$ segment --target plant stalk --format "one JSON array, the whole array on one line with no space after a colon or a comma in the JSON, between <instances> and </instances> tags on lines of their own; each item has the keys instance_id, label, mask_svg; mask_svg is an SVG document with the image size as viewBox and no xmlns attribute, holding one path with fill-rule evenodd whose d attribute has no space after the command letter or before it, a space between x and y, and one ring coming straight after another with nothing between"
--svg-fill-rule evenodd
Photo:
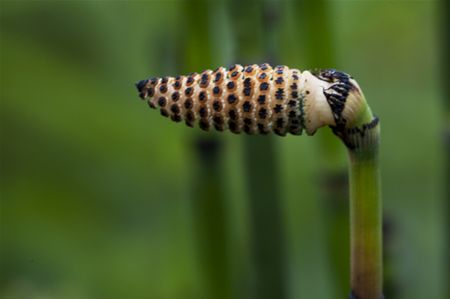
<instances>
[{"instance_id":1,"label":"plant stalk","mask_svg":"<svg viewBox=\"0 0 450 299\"><path fill-rule=\"evenodd\" d=\"M348 253L350 249L348 230L349 223L348 212L349 207L347 169L345 161L345 150L332 133L326 131L318 135L316 141L317 151L319 151L322 158L319 165L320 191L319 196L325 232L325 250L326 258L331 270L331 285L336 293L335 298L342 298L343 294L348 291L349 272L350 270ZM300 17L296 19L304 35L304 42L302 46L305 53L303 60L300 64L306 69L311 68L324 68L337 67L337 56L335 51L330 51L335 45L333 37L334 29L331 23L332 17L331 2L324 0L316 0L314 1L294 1L296 12Z\"/></svg>"},{"instance_id":2,"label":"plant stalk","mask_svg":"<svg viewBox=\"0 0 450 299\"><path fill-rule=\"evenodd\" d=\"M226 202L222 177L223 145L215 134L196 133L190 137L196 158L191 179L192 192L191 200L195 234L195 243L198 254L198 260L202 287L206 298L225 299L232 298L233 288L231 277L231 271L228 232ZM216 10L211 9L218 4L205 0L189 0L184 2L182 20L185 26L181 29L184 48L180 53L186 53L183 59L184 65L184 71L188 72L197 69L205 69L209 66L214 65L214 61L219 59L215 54L208 27L203 24L214 20L218 23Z\"/></svg>"},{"instance_id":3,"label":"plant stalk","mask_svg":"<svg viewBox=\"0 0 450 299\"><path fill-rule=\"evenodd\" d=\"M380 188L380 180L378 156L380 130L377 118L373 117L368 107L355 128L345 129L345 133L340 135L348 149L349 159L350 205L351 271L351 288L352 292L350 298L355 299L383 299L382 280L382 206Z\"/></svg>"},{"instance_id":4,"label":"plant stalk","mask_svg":"<svg viewBox=\"0 0 450 299\"><path fill-rule=\"evenodd\" d=\"M250 236L251 273L250 290L250 298L267 299L283 299L287 297L284 255L285 245L279 184L277 180L277 155L274 139L268 136L247 136L243 141L243 151L245 159L245 177L248 188ZM233 23L235 30L236 56L238 61L245 63L260 57L259 61L273 63L278 56L276 49L272 46L277 44L277 30L280 19L280 5L279 1L268 0L264 1L252 0L247 1L233 0L229 12L237 21Z\"/></svg>"},{"instance_id":5,"label":"plant stalk","mask_svg":"<svg viewBox=\"0 0 450 299\"><path fill-rule=\"evenodd\" d=\"M353 293L360 299L380 299L382 292L382 226L381 215L380 184L377 153L377 149L363 153L352 150L349 151L350 167L350 215L351 237L351 285Z\"/></svg>"}]
</instances>

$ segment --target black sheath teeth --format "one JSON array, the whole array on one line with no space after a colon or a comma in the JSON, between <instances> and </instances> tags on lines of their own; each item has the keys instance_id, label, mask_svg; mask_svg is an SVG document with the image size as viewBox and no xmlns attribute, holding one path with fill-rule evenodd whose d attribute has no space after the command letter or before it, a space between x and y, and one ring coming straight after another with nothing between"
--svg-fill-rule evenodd
<instances>
[{"instance_id":1,"label":"black sheath teeth","mask_svg":"<svg viewBox=\"0 0 450 299\"><path fill-rule=\"evenodd\" d=\"M342 113L345 107L345 104L350 91L354 87L350 81L350 77L348 74L338 71L334 69L326 69L324 70L318 70L313 72L313 75L319 79L325 81L329 83L335 83L327 89L325 88L323 92L332 110L336 125L336 127L345 127L346 121L342 116ZM331 93L329 89L332 89Z\"/></svg>"},{"instance_id":2,"label":"black sheath teeth","mask_svg":"<svg viewBox=\"0 0 450 299\"><path fill-rule=\"evenodd\" d=\"M337 84L331 87L331 88L337 92L343 94L348 94L348 90L345 85L341 84Z\"/></svg>"}]
</instances>

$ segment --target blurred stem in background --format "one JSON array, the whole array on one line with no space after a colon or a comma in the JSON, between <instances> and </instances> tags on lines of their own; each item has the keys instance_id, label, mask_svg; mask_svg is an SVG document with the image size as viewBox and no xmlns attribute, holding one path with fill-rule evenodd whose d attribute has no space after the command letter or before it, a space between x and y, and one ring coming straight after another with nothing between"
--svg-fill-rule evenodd
<instances>
[{"instance_id":1,"label":"blurred stem in background","mask_svg":"<svg viewBox=\"0 0 450 299\"><path fill-rule=\"evenodd\" d=\"M232 298L231 281L229 266L228 246L226 230L226 216L222 182L220 178L223 171L220 161L223 154L221 142L214 138L197 138L195 141L195 151L197 155L196 159L197 163L194 186L192 195L194 203L193 205L198 245L199 249L203 284L206 290L206 294L205 298L212 298L227 299Z\"/></svg>"},{"instance_id":2,"label":"blurred stem in background","mask_svg":"<svg viewBox=\"0 0 450 299\"><path fill-rule=\"evenodd\" d=\"M445 166L444 173L444 182L448 182L444 185L445 203L447 208L446 213L446 225L447 231L450 226L450 184L447 183L450 182L450 87L448 79L450 78L450 73L449 69L450 61L449 57L450 51L450 4L448 0L442 0L440 7L441 12L440 14L441 18L439 26L440 30L442 47L441 50L442 65L441 70L442 86L444 102L443 104L444 112L444 119L443 138ZM446 281L447 291L447 297L450 298L450 238L448 232L447 233L446 251L444 251L446 254L445 258L447 263Z\"/></svg>"},{"instance_id":3,"label":"blurred stem in background","mask_svg":"<svg viewBox=\"0 0 450 299\"><path fill-rule=\"evenodd\" d=\"M252 298L277 298L281 299L286 298L285 277L285 239L281 211L281 196L278 183L276 149L272 136L244 136L244 154L249 201L251 262L252 268ZM279 2L275 1L245 1L235 0L230 2L229 13L235 21L234 30L236 37L236 60L243 64L248 64L266 61L273 64L276 60L277 54L274 49L277 25L280 17Z\"/></svg>"},{"instance_id":4,"label":"blurred stem in background","mask_svg":"<svg viewBox=\"0 0 450 299\"><path fill-rule=\"evenodd\" d=\"M319 173L320 193L324 217L326 236L326 253L330 262L336 298L341 298L348 290L349 273L350 269L349 256L350 242L348 232L349 222L348 182L345 164L345 152L340 141L332 134L331 130L321 130L314 139L321 157L321 161ZM322 0L310 1L296 1L294 9L299 17L297 17L299 30L304 36L301 46L305 55L303 69L326 68L336 68L336 50L334 46L332 27L330 23L330 11L329 2Z\"/></svg>"},{"instance_id":5,"label":"blurred stem in background","mask_svg":"<svg viewBox=\"0 0 450 299\"><path fill-rule=\"evenodd\" d=\"M200 265L202 284L206 290L205 298L227 299L232 298L231 282L228 249L228 241L226 217L226 208L222 179L223 169L222 165L223 157L222 145L215 134L200 133L193 135L192 143L194 148L196 165L194 174L192 178L192 208L199 255L198 260ZM184 2L184 22L180 22L188 31L184 32L184 38L185 67L183 73L198 72L204 69L213 68L213 57L211 39L210 24L217 21L214 14L217 10L211 9L212 2L205 0L189 0Z\"/></svg>"}]
</instances>

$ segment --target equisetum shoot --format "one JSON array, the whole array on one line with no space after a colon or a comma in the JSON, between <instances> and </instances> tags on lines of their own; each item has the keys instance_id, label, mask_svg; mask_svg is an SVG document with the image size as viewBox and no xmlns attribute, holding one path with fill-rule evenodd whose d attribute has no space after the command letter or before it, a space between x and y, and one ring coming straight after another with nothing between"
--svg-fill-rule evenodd
<instances>
[{"instance_id":1,"label":"equisetum shoot","mask_svg":"<svg viewBox=\"0 0 450 299\"><path fill-rule=\"evenodd\" d=\"M351 294L351 299L382 299L381 199L380 194L378 163L379 125L378 117L374 117L357 82L348 74L331 69L313 71L292 69L285 66L272 67L266 63L259 65L235 65L228 68L220 67L213 71L209 70L184 76L157 78L152 78L140 81L136 85L140 96L151 108L160 109L160 113L176 122L184 121L188 126L194 127L197 122L200 128L207 131L213 128L219 131L229 130L234 133L261 134L274 133L281 136L288 134L301 135L304 130L307 135L313 135L320 127L329 126L335 134L341 139L348 149L350 165L350 174Z\"/></svg>"}]
</instances>

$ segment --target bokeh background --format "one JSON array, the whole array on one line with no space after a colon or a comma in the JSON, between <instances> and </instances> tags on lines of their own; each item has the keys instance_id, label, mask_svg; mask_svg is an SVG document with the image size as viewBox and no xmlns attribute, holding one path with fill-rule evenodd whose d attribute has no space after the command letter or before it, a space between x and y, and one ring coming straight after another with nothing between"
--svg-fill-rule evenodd
<instances>
[{"instance_id":1,"label":"bokeh background","mask_svg":"<svg viewBox=\"0 0 450 299\"><path fill-rule=\"evenodd\" d=\"M344 149L326 128L313 136L262 137L207 133L168 121L139 100L133 83L151 76L176 75L225 65L268 62L298 68L336 68L352 74L360 83L373 110L380 117L382 125L381 163L384 207L385 298L412 299L449 299L448 252L448 159L450 148L445 149L444 131L449 128L448 77L445 66L448 50L444 1L245 1L241 0L97 1L0 1L0 116L1 126L0 297L5 299L200 298L324 298L346 298L349 292L348 221L346 158Z\"/></svg>"}]
</instances>

